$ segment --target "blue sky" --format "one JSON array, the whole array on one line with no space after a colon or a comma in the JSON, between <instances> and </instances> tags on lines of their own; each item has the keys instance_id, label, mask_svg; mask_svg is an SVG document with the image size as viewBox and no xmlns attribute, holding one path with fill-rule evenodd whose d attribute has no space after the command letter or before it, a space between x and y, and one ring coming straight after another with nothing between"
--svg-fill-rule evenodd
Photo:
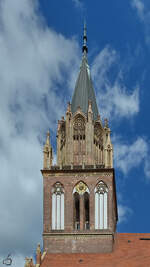
<instances>
[{"instance_id":1,"label":"blue sky","mask_svg":"<svg viewBox=\"0 0 150 267\"><path fill-rule=\"evenodd\" d=\"M116 178L119 218L117 230L121 232L150 232L150 217L149 213L150 193L150 128L149 124L150 74L150 4L148 0L140 0L112 1L104 0L98 1L64 0L60 1L38 0L33 1L27 0L1 0L0 5L0 121L1 128L0 139L1 184L0 191L0 234L1 238L0 251L0 259L4 258L10 251L14 257L12 266L23 267L24 257L33 255L39 240L42 245L42 178L40 172L43 157L42 149L47 131L50 127L52 144L56 153L56 135L57 121L65 113L67 102L71 99L80 65L82 54L82 44L83 22L85 17L87 24L88 46L88 59L91 71L99 109L102 119L107 117L112 131L112 141L114 145L114 164L116 171Z\"/></svg>"},{"instance_id":2,"label":"blue sky","mask_svg":"<svg viewBox=\"0 0 150 267\"><path fill-rule=\"evenodd\" d=\"M75 38L80 48L82 44L83 21L85 16L87 23L89 55L88 58L92 69L94 62L100 53L105 53L104 58L96 62L96 69L100 63L98 73L92 78L95 79L95 89L98 96L99 109L101 114L101 105L103 108L103 116L105 116L105 108L107 109L106 115L109 115L109 119L112 131L112 137L114 141L114 146L119 152L119 145L121 145L123 155L118 155L119 164L115 156L116 178L118 197L118 203L123 209L123 213L122 222L118 224L118 231L125 232L149 232L149 223L147 211L149 199L148 194L150 188L149 177L144 170L145 164L148 164L149 150L149 114L148 116L150 94L149 89L149 60L150 54L149 43L150 11L150 4L146 1L95 1L94 4L90 1L51 1L45 0L41 1L40 8L48 26L58 33L60 33L67 38ZM107 103L103 106L100 90L106 90L105 86L109 86L108 90L115 90L115 81L120 91L117 99L111 102L108 98L108 105L112 105L115 110L117 105L112 102L122 99L122 106L121 110L113 111L107 107ZM104 81L100 85L98 76L102 71L103 63L106 69L103 75ZM137 97L133 97L132 101L127 105L136 87L138 91ZM112 97L109 92L107 97ZM111 57L112 63L108 63ZM111 118L111 111L113 115Z\"/></svg>"}]
</instances>

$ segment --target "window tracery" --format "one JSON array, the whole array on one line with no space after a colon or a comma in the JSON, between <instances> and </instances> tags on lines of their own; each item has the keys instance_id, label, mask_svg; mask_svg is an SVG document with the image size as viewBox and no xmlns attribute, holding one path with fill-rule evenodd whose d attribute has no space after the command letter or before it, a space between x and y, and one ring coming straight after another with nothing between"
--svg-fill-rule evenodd
<instances>
[{"instance_id":1,"label":"window tracery","mask_svg":"<svg viewBox=\"0 0 150 267\"><path fill-rule=\"evenodd\" d=\"M83 117L82 116L78 116L75 120L73 127L74 137L74 139L85 139L85 122Z\"/></svg>"},{"instance_id":2,"label":"window tracery","mask_svg":"<svg viewBox=\"0 0 150 267\"><path fill-rule=\"evenodd\" d=\"M73 145L74 163L78 165L82 164L85 160L85 154L86 148L85 137L86 139L85 132L85 119L81 115L77 115L75 119L73 125L73 141L74 139Z\"/></svg>"},{"instance_id":3,"label":"window tracery","mask_svg":"<svg viewBox=\"0 0 150 267\"><path fill-rule=\"evenodd\" d=\"M84 228L85 229L89 229L90 227L90 223L89 202L89 192L90 194L88 187L84 182L80 181L74 188L73 192L74 200L74 224L75 230L80 230L81 222L79 222L83 220ZM80 211L80 208L81 204L83 208ZM82 213L82 214L80 213L81 211Z\"/></svg>"}]
</instances>

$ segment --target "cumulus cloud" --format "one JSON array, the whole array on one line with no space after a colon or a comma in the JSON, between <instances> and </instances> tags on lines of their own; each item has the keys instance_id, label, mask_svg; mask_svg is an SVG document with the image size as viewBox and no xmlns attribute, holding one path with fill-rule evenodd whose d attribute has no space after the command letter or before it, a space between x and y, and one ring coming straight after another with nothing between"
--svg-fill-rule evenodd
<instances>
[{"instance_id":1,"label":"cumulus cloud","mask_svg":"<svg viewBox=\"0 0 150 267\"><path fill-rule=\"evenodd\" d=\"M128 207L124 205L120 204L118 206L118 222L119 224L128 220L132 213L132 212L131 208Z\"/></svg>"},{"instance_id":2,"label":"cumulus cloud","mask_svg":"<svg viewBox=\"0 0 150 267\"><path fill-rule=\"evenodd\" d=\"M115 166L119 169L125 174L127 174L132 168L136 167L142 163L142 162L146 162L146 161L148 154L149 147L148 144L144 138L140 137L138 137L137 140L132 143L133 144L127 143L123 143L122 141L114 139L115 159Z\"/></svg>"},{"instance_id":3,"label":"cumulus cloud","mask_svg":"<svg viewBox=\"0 0 150 267\"><path fill-rule=\"evenodd\" d=\"M1 86L0 95L0 123L1 127L0 136L0 160L1 164L0 209L0 234L1 238L0 247L1 258L9 252L15 255L16 262L14 266L22 266L24 256L29 256L34 252L37 244L41 240L42 232L42 178L39 170L42 168L42 150L43 138L48 128L55 134L57 121L65 111L65 104L63 87L61 85L65 84L65 95L71 95L69 86L71 86L75 71L79 65L79 50L78 45L74 38L68 39L52 30L47 27L39 13L38 8L38 1L22 0L1 0L0 5L0 82ZM102 83L106 85L106 90L105 94L101 93L101 98L105 105L100 108L106 111L109 115L112 109L107 109L106 103L106 99L111 98L109 105L113 105L116 114L120 113L123 116L133 115L137 113L139 108L138 97L138 90L136 89L130 94L128 94L125 87L122 87L120 82L115 82L113 88L108 81L107 74L108 69L117 59L117 53L107 47L97 57L94 62L93 71L95 81L99 82L99 75L101 75ZM121 163L124 154L119 158ZM117 103L122 99L122 105ZM117 86L113 93L110 91Z\"/></svg>"},{"instance_id":4,"label":"cumulus cloud","mask_svg":"<svg viewBox=\"0 0 150 267\"><path fill-rule=\"evenodd\" d=\"M0 94L0 122L1 126L0 137L1 184L0 189L0 234L1 238L0 247L0 252L1 256L5 255L9 252L17 256L17 254L25 256L31 255L42 236L42 178L40 172L42 165L42 147L46 130L50 127L52 134L56 129L56 122L65 112L65 103L63 93L63 88L60 92L60 84L66 82L65 93L71 95L68 86L73 71L79 63L78 50L78 45L74 39L67 39L62 35L53 31L46 26L38 10L38 1L22 0L1 0L0 7L0 80L1 87ZM23 260L18 257L18 262ZM23 266L19 264L15 266Z\"/></svg>"},{"instance_id":5,"label":"cumulus cloud","mask_svg":"<svg viewBox=\"0 0 150 267\"><path fill-rule=\"evenodd\" d=\"M93 63L92 70L92 76L96 85L97 91L97 97L98 103L100 107L100 111L103 117L105 116L109 118L111 114L111 119L120 118L128 118L138 113L139 109L139 87L137 86L130 91L129 91L124 84L123 75L121 70L119 70L115 77L111 82L110 75L110 71L113 66L118 65L119 67L119 57L116 51L107 46L101 51L95 59Z\"/></svg>"}]
</instances>

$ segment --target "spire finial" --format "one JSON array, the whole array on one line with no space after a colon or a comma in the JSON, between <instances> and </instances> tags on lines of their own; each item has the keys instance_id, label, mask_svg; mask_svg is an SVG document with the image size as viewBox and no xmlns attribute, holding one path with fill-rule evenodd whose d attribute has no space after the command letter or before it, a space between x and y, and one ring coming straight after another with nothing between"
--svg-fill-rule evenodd
<instances>
[{"instance_id":1,"label":"spire finial","mask_svg":"<svg viewBox=\"0 0 150 267\"><path fill-rule=\"evenodd\" d=\"M86 22L84 19L84 28L83 41L83 45L82 49L83 53L87 53L88 52L87 43L87 33Z\"/></svg>"}]
</instances>

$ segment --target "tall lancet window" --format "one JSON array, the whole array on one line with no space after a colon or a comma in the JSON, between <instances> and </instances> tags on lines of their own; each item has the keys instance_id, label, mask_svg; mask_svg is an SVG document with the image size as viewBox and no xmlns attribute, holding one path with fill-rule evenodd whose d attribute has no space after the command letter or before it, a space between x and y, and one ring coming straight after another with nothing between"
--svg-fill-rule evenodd
<instances>
[{"instance_id":1,"label":"tall lancet window","mask_svg":"<svg viewBox=\"0 0 150 267\"><path fill-rule=\"evenodd\" d=\"M90 219L89 202L89 198L90 194L89 190L87 186L84 182L80 181L75 187L73 191L74 201L74 229L77 230L88 230L90 227Z\"/></svg>"},{"instance_id":2,"label":"tall lancet window","mask_svg":"<svg viewBox=\"0 0 150 267\"><path fill-rule=\"evenodd\" d=\"M61 183L57 182L53 187L52 192L52 230L64 230L64 189Z\"/></svg>"},{"instance_id":3,"label":"tall lancet window","mask_svg":"<svg viewBox=\"0 0 150 267\"><path fill-rule=\"evenodd\" d=\"M96 187L95 190L95 229L107 229L108 227L108 190L107 186L102 182L104 181L100 181Z\"/></svg>"}]
</instances>

